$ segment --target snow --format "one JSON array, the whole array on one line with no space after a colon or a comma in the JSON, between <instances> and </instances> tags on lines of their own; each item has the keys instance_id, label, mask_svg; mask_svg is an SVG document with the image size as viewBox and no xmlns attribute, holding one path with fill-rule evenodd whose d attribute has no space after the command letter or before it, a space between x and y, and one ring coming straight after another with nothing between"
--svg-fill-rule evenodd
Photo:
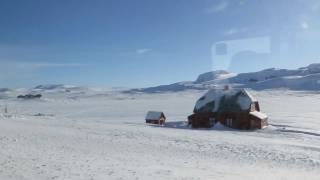
<instances>
[{"instance_id":1,"label":"snow","mask_svg":"<svg viewBox=\"0 0 320 180\"><path fill-rule=\"evenodd\" d=\"M230 75L230 73L226 71L222 70L216 70L218 71L214 71L205 73L199 75L195 82L198 83L209 81L216 80L214 79L219 79L227 76L228 78Z\"/></svg>"},{"instance_id":2,"label":"snow","mask_svg":"<svg viewBox=\"0 0 320 180\"><path fill-rule=\"evenodd\" d=\"M221 98L225 97L226 98L230 98L233 96L234 96L239 93L243 93L243 95L240 95L235 98L237 98L235 103L238 103L242 111L243 110L247 110L249 109L252 102L256 101L256 100L247 90L243 89L230 89L226 90L218 89L211 89L203 96L196 102L195 108L197 111L199 110L208 104L208 103L212 102L216 103L214 105L214 109L211 110L211 112L216 112L219 110L220 106Z\"/></svg>"},{"instance_id":3,"label":"snow","mask_svg":"<svg viewBox=\"0 0 320 180\"><path fill-rule=\"evenodd\" d=\"M302 76L289 76L271 79L246 86L247 87L258 90L264 89L268 89L283 88L283 87L288 88L294 90L308 90L312 91L316 90L320 90L320 85L318 81L320 77L320 73L316 73L318 74L314 74Z\"/></svg>"},{"instance_id":4,"label":"snow","mask_svg":"<svg viewBox=\"0 0 320 180\"><path fill-rule=\"evenodd\" d=\"M47 90L51 90L60 88L64 88L65 86L62 84L49 84L45 85L39 85L34 88L35 89Z\"/></svg>"},{"instance_id":5,"label":"snow","mask_svg":"<svg viewBox=\"0 0 320 180\"><path fill-rule=\"evenodd\" d=\"M122 179L157 180L165 179L169 180L222 179L226 180L245 179L251 180L256 179L283 179L292 180L299 179L318 180L320 171L320 124L318 120L320 116L319 106L320 94L313 92L299 92L283 90L271 91L250 91L254 96L259 98L261 109L269 115L270 126L266 129L254 131L239 131L217 125L211 129L192 129L187 126L186 119L192 112L194 104L205 91L187 91L170 93L138 94L130 94L113 91L87 91L83 93L71 92L69 93L58 91L43 92L43 99L26 101L20 101L15 98L16 91L10 92L5 99L0 99L0 179L9 180L39 180L48 179L63 180L67 179L88 180L118 180ZM145 112L150 109L160 109L166 113L168 123L164 126L154 126L145 124ZM3 113L4 104L8 105L8 114ZM39 113L43 116L34 116Z\"/></svg>"},{"instance_id":6,"label":"snow","mask_svg":"<svg viewBox=\"0 0 320 180\"><path fill-rule=\"evenodd\" d=\"M244 90L241 91L244 92L246 96L239 96L237 100L237 102L240 106L241 110L246 110L250 109L251 105L251 103L257 101L248 91Z\"/></svg>"},{"instance_id":7,"label":"snow","mask_svg":"<svg viewBox=\"0 0 320 180\"><path fill-rule=\"evenodd\" d=\"M208 104L208 103L213 102L215 103L214 108L212 111L213 112L217 111L219 106L220 100L224 95L227 95L227 92L222 91L224 90L217 89L213 89L211 90L210 90L204 95L196 102L195 109L199 110L200 109ZM231 93L235 94L235 91L228 91L230 92L228 93L233 92Z\"/></svg>"},{"instance_id":8,"label":"snow","mask_svg":"<svg viewBox=\"0 0 320 180\"><path fill-rule=\"evenodd\" d=\"M161 118L162 112L154 111L148 111L148 112L145 119L153 120L157 120Z\"/></svg>"},{"instance_id":9,"label":"snow","mask_svg":"<svg viewBox=\"0 0 320 180\"><path fill-rule=\"evenodd\" d=\"M199 75L195 81L187 81L153 87L138 89L134 89L129 92L144 92L148 93L163 92L175 92L189 90L206 90L214 88L220 88L226 85L230 85L237 88L249 88L257 90L276 89L284 88L292 90L301 90L316 91L320 90L319 77L320 79L320 64L310 64L309 66L296 69L281 69L271 68L255 72L242 73L238 74L227 72L223 70L219 70L205 73Z\"/></svg>"},{"instance_id":10,"label":"snow","mask_svg":"<svg viewBox=\"0 0 320 180\"><path fill-rule=\"evenodd\" d=\"M218 122L211 128L214 130L233 130L231 129L230 128L225 126L219 122Z\"/></svg>"},{"instance_id":11,"label":"snow","mask_svg":"<svg viewBox=\"0 0 320 180\"><path fill-rule=\"evenodd\" d=\"M267 115L263 113L256 111L252 111L254 112L250 112L250 114L257 117L261 119L266 119L267 117Z\"/></svg>"}]
</instances>

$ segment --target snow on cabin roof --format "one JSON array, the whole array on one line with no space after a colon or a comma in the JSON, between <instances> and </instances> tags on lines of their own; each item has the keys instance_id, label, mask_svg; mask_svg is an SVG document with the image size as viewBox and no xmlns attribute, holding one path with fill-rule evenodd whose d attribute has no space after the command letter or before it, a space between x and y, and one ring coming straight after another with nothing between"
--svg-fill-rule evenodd
<instances>
[{"instance_id":1,"label":"snow on cabin roof","mask_svg":"<svg viewBox=\"0 0 320 180\"><path fill-rule=\"evenodd\" d=\"M236 112L249 110L252 102L256 102L257 101L249 92L244 89L231 89L225 90L217 89L213 89L211 90L210 90L196 102L196 104L194 110L195 113L200 112Z\"/></svg>"},{"instance_id":2,"label":"snow on cabin roof","mask_svg":"<svg viewBox=\"0 0 320 180\"><path fill-rule=\"evenodd\" d=\"M145 119L149 119L153 120L160 119L163 113L164 112L154 111L148 111L148 112Z\"/></svg>"},{"instance_id":3,"label":"snow on cabin roof","mask_svg":"<svg viewBox=\"0 0 320 180\"><path fill-rule=\"evenodd\" d=\"M250 112L250 114L257 117L261 119L265 119L269 117L265 114L257 111L252 111L254 112Z\"/></svg>"},{"instance_id":4,"label":"snow on cabin roof","mask_svg":"<svg viewBox=\"0 0 320 180\"><path fill-rule=\"evenodd\" d=\"M242 89L243 92L250 98L252 102L257 102L257 99L250 94L246 89Z\"/></svg>"}]
</instances>

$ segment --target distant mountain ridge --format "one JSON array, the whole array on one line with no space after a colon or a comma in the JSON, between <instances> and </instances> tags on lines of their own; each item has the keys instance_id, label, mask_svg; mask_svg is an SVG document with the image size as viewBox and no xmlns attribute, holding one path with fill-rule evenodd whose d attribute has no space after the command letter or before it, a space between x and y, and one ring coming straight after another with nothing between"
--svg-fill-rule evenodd
<instances>
[{"instance_id":1,"label":"distant mountain ridge","mask_svg":"<svg viewBox=\"0 0 320 180\"><path fill-rule=\"evenodd\" d=\"M83 90L84 91L88 89L87 87L76 86L60 84L48 84L44 85L39 85L31 89L31 90L36 91L79 91Z\"/></svg>"},{"instance_id":2,"label":"distant mountain ridge","mask_svg":"<svg viewBox=\"0 0 320 180\"><path fill-rule=\"evenodd\" d=\"M8 88L0 88L0 92L8 92L12 90Z\"/></svg>"},{"instance_id":3,"label":"distant mountain ridge","mask_svg":"<svg viewBox=\"0 0 320 180\"><path fill-rule=\"evenodd\" d=\"M200 90L204 90L212 88L219 88L227 84L234 87L243 88L249 88L257 90L271 89L284 88L294 90L313 90L315 91L320 90L320 63L316 64L311 64L305 67L300 68L291 70L289 69L281 69L271 68L255 72L243 73L238 74L230 73L226 71L222 70L213 71L204 73L199 75L195 81L188 81L175 83L167 85L163 85L154 87L135 89L130 90L130 92L142 92L151 93L171 91L175 92L180 91L192 89Z\"/></svg>"},{"instance_id":4,"label":"distant mountain ridge","mask_svg":"<svg viewBox=\"0 0 320 180\"><path fill-rule=\"evenodd\" d=\"M196 83L200 83L213 80L218 78L222 76L222 75L226 75L230 73L229 72L222 70L216 70L218 71L213 71L205 73L199 75L195 82Z\"/></svg>"},{"instance_id":5,"label":"distant mountain ridge","mask_svg":"<svg viewBox=\"0 0 320 180\"><path fill-rule=\"evenodd\" d=\"M220 70L208 72L201 74L193 81L187 81L179 82L167 85L135 89L115 89L118 91L129 93L147 93L170 92L174 92L188 90L206 90L214 88L221 88L226 85L229 85L236 88L249 88L257 90L274 89L283 88L293 90L320 91L320 63L316 64L311 64L305 67L294 69L284 69L270 68L255 72L243 73L237 74L228 72L224 70ZM13 94L17 94L26 92L37 93L52 93L56 92L77 93L84 93L94 89L83 86L75 86L59 84L48 84L46 85L39 85L30 89L16 89L0 88L0 96L3 97L10 93Z\"/></svg>"}]
</instances>

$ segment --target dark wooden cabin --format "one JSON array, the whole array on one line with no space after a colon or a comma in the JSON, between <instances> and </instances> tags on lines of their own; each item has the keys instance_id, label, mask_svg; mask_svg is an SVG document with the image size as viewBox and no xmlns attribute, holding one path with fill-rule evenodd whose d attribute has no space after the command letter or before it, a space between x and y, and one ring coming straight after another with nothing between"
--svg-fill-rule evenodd
<instances>
[{"instance_id":1,"label":"dark wooden cabin","mask_svg":"<svg viewBox=\"0 0 320 180\"><path fill-rule=\"evenodd\" d=\"M166 118L163 112L153 111L148 111L145 119L146 121L146 123L154 124L158 124L163 125L165 122Z\"/></svg>"},{"instance_id":2,"label":"dark wooden cabin","mask_svg":"<svg viewBox=\"0 0 320 180\"><path fill-rule=\"evenodd\" d=\"M258 101L249 94L250 93L243 89L227 89L223 90L212 90L208 91L205 95L198 100L194 109L194 113L188 117L188 123L194 128L211 128L218 122L228 127L236 129L260 129L266 127L268 124L266 115L260 112L260 107Z\"/></svg>"}]
</instances>

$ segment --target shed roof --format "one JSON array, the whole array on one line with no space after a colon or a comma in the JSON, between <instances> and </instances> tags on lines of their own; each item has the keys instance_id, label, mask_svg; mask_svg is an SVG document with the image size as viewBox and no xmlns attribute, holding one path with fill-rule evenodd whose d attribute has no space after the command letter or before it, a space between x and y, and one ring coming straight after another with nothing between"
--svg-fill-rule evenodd
<instances>
[{"instance_id":1,"label":"shed roof","mask_svg":"<svg viewBox=\"0 0 320 180\"><path fill-rule=\"evenodd\" d=\"M145 119L157 120L160 119L163 114L164 117L164 113L159 111L148 111Z\"/></svg>"},{"instance_id":2,"label":"shed roof","mask_svg":"<svg viewBox=\"0 0 320 180\"><path fill-rule=\"evenodd\" d=\"M255 116L261 119L265 119L269 117L265 114L257 111L252 111L254 112L250 112L250 116L251 115Z\"/></svg>"}]
</instances>

